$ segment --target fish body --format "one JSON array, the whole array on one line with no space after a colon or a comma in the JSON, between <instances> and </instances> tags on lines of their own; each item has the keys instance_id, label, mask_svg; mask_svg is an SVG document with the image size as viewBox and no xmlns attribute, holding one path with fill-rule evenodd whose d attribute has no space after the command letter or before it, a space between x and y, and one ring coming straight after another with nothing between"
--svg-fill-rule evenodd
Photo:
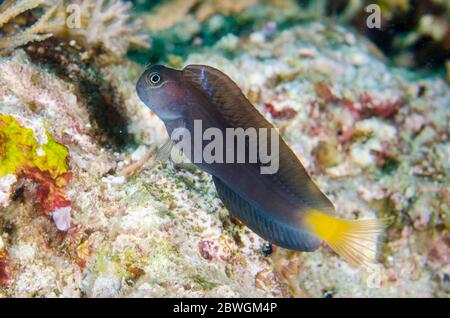
<instances>
[{"instance_id":1,"label":"fish body","mask_svg":"<svg viewBox=\"0 0 450 318\"><path fill-rule=\"evenodd\" d=\"M298 251L315 251L324 240L337 252L355 266L371 262L375 257L376 238L382 227L380 220L341 220L333 217L334 207L330 200L322 193L309 176L298 158L275 129L246 98L239 88L228 76L216 69L202 65L190 65L181 70L175 70L159 65L155 65L146 70L137 83L137 91L139 98L163 120L170 137L179 127L189 131L191 135L189 151L184 153L202 170L212 175L219 197L230 212L263 238L279 246ZM196 140L198 135L202 136L210 129L219 130L226 139L220 146L222 153L236 159L239 150L235 144L230 148L226 132L230 128L268 130L267 147L271 149L274 144L278 152L277 163L278 169L272 173L263 174L261 169L266 164L262 159L259 142L256 147L258 154L256 161L237 162L238 160L226 160L209 162L194 160L207 146L209 140ZM249 154L253 146L249 140L245 145L245 154Z\"/></svg>"}]
</instances>

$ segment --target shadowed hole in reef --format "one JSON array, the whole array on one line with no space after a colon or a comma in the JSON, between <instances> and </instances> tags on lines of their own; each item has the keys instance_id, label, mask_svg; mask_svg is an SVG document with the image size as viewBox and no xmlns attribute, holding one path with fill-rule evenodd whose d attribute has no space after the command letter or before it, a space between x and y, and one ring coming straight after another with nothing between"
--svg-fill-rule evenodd
<instances>
[{"instance_id":1,"label":"shadowed hole in reef","mask_svg":"<svg viewBox=\"0 0 450 318\"><path fill-rule=\"evenodd\" d=\"M110 146L115 149L121 149L134 144L128 133L127 128L128 124L125 118L117 109L117 107L114 103L114 96L110 96L106 94L107 91L112 92L112 87L102 89L100 84L91 81L83 77L78 84L80 93L87 99L88 110L92 120L94 120L100 130L105 133L106 140L101 140L101 142Z\"/></svg>"},{"instance_id":2,"label":"shadowed hole in reef","mask_svg":"<svg viewBox=\"0 0 450 318\"><path fill-rule=\"evenodd\" d=\"M101 73L93 63L81 61L79 57L79 51L67 45L63 44L53 39L45 41L31 44L25 49L33 62L48 70L56 75L65 82L73 83L79 89L76 93L78 97L86 100L86 104L90 115L90 120L99 133L99 141L102 145L117 150L123 149L129 147L133 148L136 146L127 129L128 123L124 115L119 112L117 97L114 95L114 91L110 84L103 80ZM55 49L64 46L64 49Z\"/></svg>"}]
</instances>

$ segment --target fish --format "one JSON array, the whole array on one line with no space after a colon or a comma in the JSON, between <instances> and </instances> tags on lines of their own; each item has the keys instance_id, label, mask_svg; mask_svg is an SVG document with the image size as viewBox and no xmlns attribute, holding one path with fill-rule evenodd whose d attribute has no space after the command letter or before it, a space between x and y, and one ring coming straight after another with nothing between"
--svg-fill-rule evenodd
<instances>
[{"instance_id":1,"label":"fish","mask_svg":"<svg viewBox=\"0 0 450 318\"><path fill-rule=\"evenodd\" d=\"M195 135L196 124L200 121L202 134L210 128L224 132L231 128L254 129L258 130L267 129L272 132L267 139L268 149L277 144L278 155L276 159L277 170L272 173L262 173L261 168L268 164L261 159L261 147L257 147L258 156L256 162L237 162L232 160L207 162L192 160L208 143L204 140L196 144L195 139L189 141L191 147L183 152L198 168L211 175L219 198L230 213L262 238L280 247L296 251L309 252L317 250L323 242L353 266L368 266L376 261L379 238L384 228L384 219L368 219L348 220L335 217L335 206L310 177L300 160L275 128L246 97L239 87L229 76L217 69L206 65L189 65L180 70L158 65L152 65L146 69L137 81L136 92L142 102L162 120L170 137L178 129L184 129ZM235 157L236 147L228 148L226 139L220 149L227 153L232 152ZM177 140L171 140L161 148L167 153ZM247 155L252 145L249 141L244 148Z\"/></svg>"}]
</instances>

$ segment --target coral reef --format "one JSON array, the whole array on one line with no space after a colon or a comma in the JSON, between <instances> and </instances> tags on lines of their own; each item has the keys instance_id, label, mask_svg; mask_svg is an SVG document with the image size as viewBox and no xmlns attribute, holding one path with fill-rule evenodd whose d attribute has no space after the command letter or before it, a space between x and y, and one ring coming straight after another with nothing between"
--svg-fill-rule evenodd
<instances>
[{"instance_id":1,"label":"coral reef","mask_svg":"<svg viewBox=\"0 0 450 318\"><path fill-rule=\"evenodd\" d=\"M159 51L182 56L180 46L185 52L191 46L211 45L224 35L231 33L238 36L245 35L255 27L267 26L261 33L273 33L274 26L281 29L296 23L313 20L343 23L349 24L374 42L377 46L371 45L373 51L393 60L397 65L420 68L426 70L443 68L450 54L449 45L450 29L449 24L450 8L448 1L436 0L375 1L361 0L309 0L295 1L291 0L275 1L226 1L192 0L186 1L173 0L161 2L149 12L142 12L142 17L151 32L154 51L151 58L156 60L161 57ZM369 5L378 5L380 16L380 27L368 27L367 20L373 11L367 9Z\"/></svg>"},{"instance_id":2,"label":"coral reef","mask_svg":"<svg viewBox=\"0 0 450 318\"><path fill-rule=\"evenodd\" d=\"M1 33L5 33L0 38L0 50L6 50L10 51L16 47L20 46L32 41L42 41L52 36L52 33L47 33L45 25L55 10L56 8L54 7L45 12L33 25L12 35L8 35L8 31L5 26L12 21L18 16L25 12L35 8L43 4L46 0L27 0L13 1L9 0L9 1L4 2L0 8L0 29Z\"/></svg>"},{"instance_id":3,"label":"coral reef","mask_svg":"<svg viewBox=\"0 0 450 318\"><path fill-rule=\"evenodd\" d=\"M167 137L161 122L136 97L134 84L143 68L123 57L112 64L97 64L86 58L76 46L62 43L34 42L0 60L0 296L19 297L348 297L364 296L385 297L448 297L450 268L449 143L450 93L446 80L436 76L420 77L410 71L390 66L377 55L368 41L344 27L322 21L282 27L285 16L272 23L256 23L247 35L218 32L219 40L183 54L159 57L181 67L191 63L207 64L218 68L230 75L261 113L274 123L298 155L313 178L336 205L338 215L346 218L365 217L383 217L391 220L380 248L379 263L365 271L351 267L325 246L315 253L297 253L269 245L228 213L217 197L211 178L194 167L155 163L154 153ZM186 26L197 24L195 19L173 25L168 32L175 38L196 38ZM269 3L251 5L253 15L262 15L272 8ZM204 20L210 31L221 18L214 14Z\"/></svg>"},{"instance_id":4,"label":"coral reef","mask_svg":"<svg viewBox=\"0 0 450 318\"><path fill-rule=\"evenodd\" d=\"M87 50L102 49L111 54L124 57L130 46L148 48L148 36L140 32L142 20L130 18L131 3L125 3L120 0L101 0L97 1L91 0L60 1L50 0L20 0L18 1L7 1L1 6L0 23L0 30L4 34L0 41L0 49L10 51L16 47L35 41L42 41L52 37L69 41L76 41ZM23 21L15 27L11 26L16 18L38 7L47 8L44 12L31 26L20 28L22 24L27 24L27 18L23 17ZM11 27L17 34L9 35Z\"/></svg>"},{"instance_id":5,"label":"coral reef","mask_svg":"<svg viewBox=\"0 0 450 318\"><path fill-rule=\"evenodd\" d=\"M341 22L348 22L375 42L388 56L392 56L394 61L399 65L411 67L432 68L438 68L444 65L450 53L450 25L449 21L450 11L450 5L448 1L436 0L429 0L421 1L409 0L391 1L381 0L373 1L354 0L350 1L328 1L328 9L323 12L324 16L337 15ZM364 9L371 4L379 5L381 15L380 28L368 28L366 21L368 14Z\"/></svg>"},{"instance_id":6,"label":"coral reef","mask_svg":"<svg viewBox=\"0 0 450 318\"><path fill-rule=\"evenodd\" d=\"M10 275L9 260L9 256L4 246L2 239L0 237L0 287L7 287L9 283Z\"/></svg>"},{"instance_id":7,"label":"coral reef","mask_svg":"<svg viewBox=\"0 0 450 318\"><path fill-rule=\"evenodd\" d=\"M79 4L81 9L81 24L80 28L69 29L69 38L74 38L89 48L100 45L109 51L121 56L125 55L130 46L148 48L148 36L140 32L143 23L139 20L130 18L131 3L125 3L119 0L79 0L72 3Z\"/></svg>"},{"instance_id":8,"label":"coral reef","mask_svg":"<svg viewBox=\"0 0 450 318\"><path fill-rule=\"evenodd\" d=\"M0 137L1 149L0 156L0 178L6 178L8 187L12 187L12 183L8 181L11 174L14 174L17 181L17 177L22 177L30 179L39 184L36 195L40 204L45 212L52 213L61 209L70 207L70 201L64 197L63 187L72 176L69 172L67 163L68 151L64 146L56 142L53 137L48 134L41 136L41 140L39 144L35 139L32 129L20 126L14 117L8 116L0 115ZM62 230L66 230L69 228L57 226ZM0 202L3 206L6 202Z\"/></svg>"},{"instance_id":9,"label":"coral reef","mask_svg":"<svg viewBox=\"0 0 450 318\"><path fill-rule=\"evenodd\" d=\"M171 28L176 24L180 22L185 21L188 14L192 12L196 21L203 22L208 18L214 15L220 14L227 15L237 13L258 3L258 0L238 0L222 1L200 0L187 0L183 1L177 0L172 0L159 4L146 18L146 24L152 31L159 31ZM283 1L274 1L281 5Z\"/></svg>"},{"instance_id":10,"label":"coral reef","mask_svg":"<svg viewBox=\"0 0 450 318\"><path fill-rule=\"evenodd\" d=\"M145 63L157 61L161 59L171 60L173 66L179 64L180 57L184 58L191 52L203 46L210 46L216 43L222 36L230 35L230 42L233 35L245 34L254 26L260 26L265 25L265 35L269 36L277 29L277 24L284 25L297 20L302 11L294 0L260 1L251 0L239 1L217 1L203 0L185 1L174 0L161 2L149 12L141 12L139 16L143 19L150 33L152 51L150 56L136 54L135 60L141 60Z\"/></svg>"}]
</instances>

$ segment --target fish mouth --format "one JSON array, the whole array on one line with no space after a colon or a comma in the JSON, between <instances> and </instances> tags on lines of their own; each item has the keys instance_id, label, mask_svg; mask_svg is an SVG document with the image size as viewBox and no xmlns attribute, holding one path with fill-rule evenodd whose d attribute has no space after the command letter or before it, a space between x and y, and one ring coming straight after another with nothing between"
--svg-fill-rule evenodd
<instances>
[{"instance_id":1,"label":"fish mouth","mask_svg":"<svg viewBox=\"0 0 450 318\"><path fill-rule=\"evenodd\" d=\"M136 94L141 102L147 107L152 108L148 106L150 105L149 100L148 100L144 97L147 95L143 92L141 88L137 87L136 88Z\"/></svg>"}]
</instances>

